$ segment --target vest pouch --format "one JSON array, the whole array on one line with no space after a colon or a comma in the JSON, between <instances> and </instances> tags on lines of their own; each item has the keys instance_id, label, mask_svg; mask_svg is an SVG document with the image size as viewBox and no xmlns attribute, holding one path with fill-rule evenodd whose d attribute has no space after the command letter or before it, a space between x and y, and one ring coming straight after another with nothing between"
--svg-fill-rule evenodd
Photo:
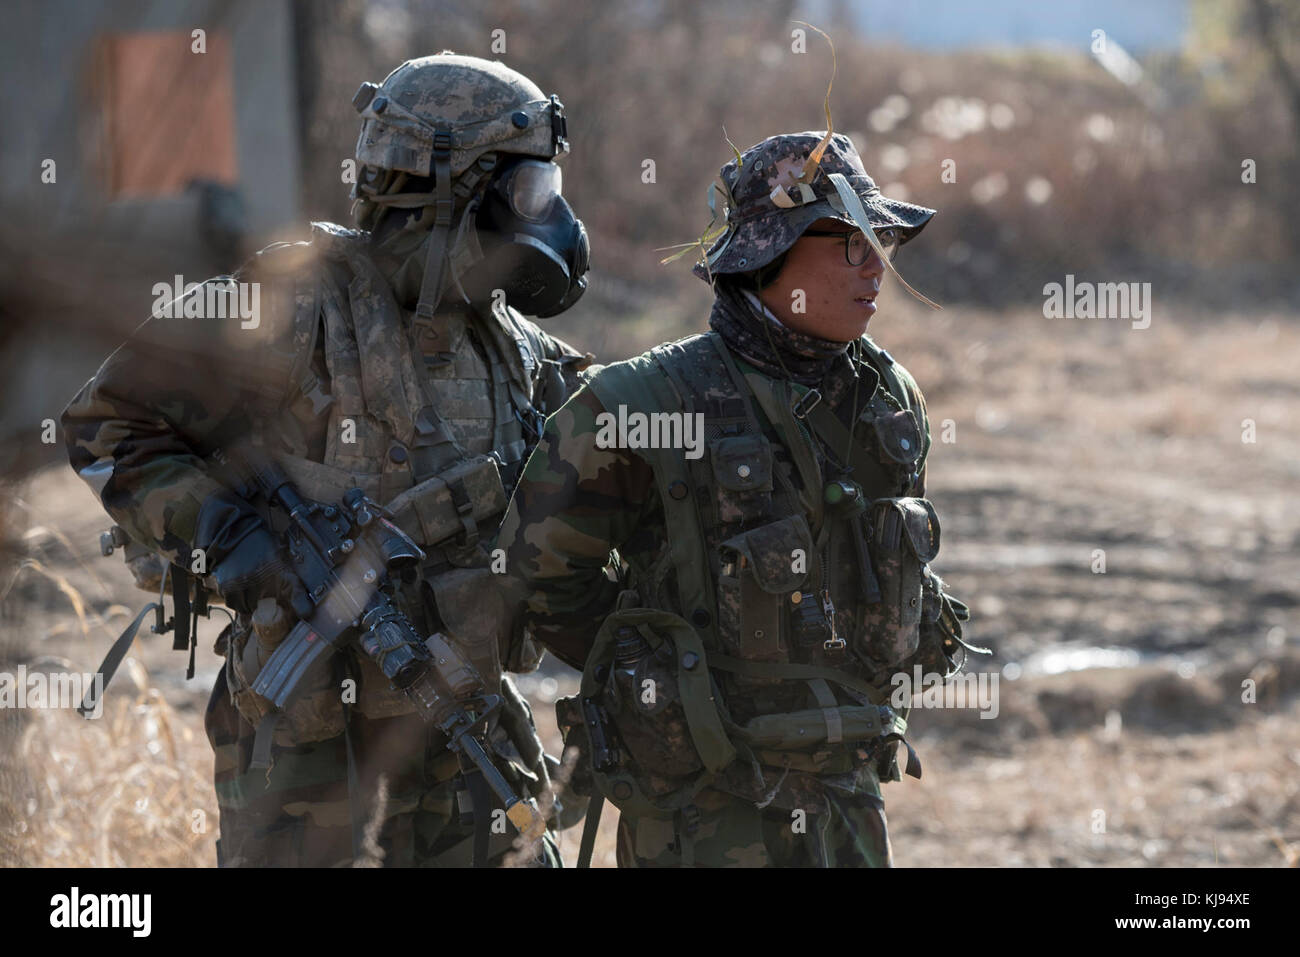
<instances>
[{"instance_id":1,"label":"vest pouch","mask_svg":"<svg viewBox=\"0 0 1300 957\"><path fill-rule=\"evenodd\" d=\"M922 451L922 436L913 413L904 409L884 413L874 417L872 423L882 455L885 460L905 467L910 470L914 468Z\"/></svg>"},{"instance_id":2,"label":"vest pouch","mask_svg":"<svg viewBox=\"0 0 1300 957\"><path fill-rule=\"evenodd\" d=\"M763 436L756 434L745 434L714 439L709 445L709 451L719 521L724 524L740 524L757 520L770 513L773 486L773 455L771 445Z\"/></svg>"},{"instance_id":3,"label":"vest pouch","mask_svg":"<svg viewBox=\"0 0 1300 957\"><path fill-rule=\"evenodd\" d=\"M863 625L857 640L865 644L859 650L881 666L897 666L916 651L919 643L924 598L923 584L928 575L927 563L936 556L939 546L939 522L933 506L927 499L908 497L877 499L871 503L864 517L871 561L880 587L881 601L864 605Z\"/></svg>"},{"instance_id":4,"label":"vest pouch","mask_svg":"<svg viewBox=\"0 0 1300 957\"><path fill-rule=\"evenodd\" d=\"M722 567L717 583L719 637L726 653L746 660L768 662L789 662L789 644L782 632L784 610L792 594L801 590L808 578L807 568L813 552L812 536L803 515L795 515L744 532L720 544ZM733 679L739 687L779 684L780 679L736 675Z\"/></svg>"},{"instance_id":5,"label":"vest pouch","mask_svg":"<svg viewBox=\"0 0 1300 957\"><path fill-rule=\"evenodd\" d=\"M444 634L475 666L489 690L494 689L502 678L500 655L501 642L509 640L513 625L511 606L506 600L504 581L489 568L454 568L425 580L437 616L441 621Z\"/></svg>"},{"instance_id":6,"label":"vest pouch","mask_svg":"<svg viewBox=\"0 0 1300 957\"><path fill-rule=\"evenodd\" d=\"M978 648L964 641L962 623L970 619L970 612L965 603L947 594L941 580L930 574L924 586L924 612L920 626L918 649L907 667L919 664L924 674L936 673L946 678L958 673L964 663L964 654L958 650L964 648L966 652L987 653L987 649Z\"/></svg>"},{"instance_id":7,"label":"vest pouch","mask_svg":"<svg viewBox=\"0 0 1300 957\"><path fill-rule=\"evenodd\" d=\"M422 546L436 546L458 535L464 535L471 538L478 535L478 524L496 518L506 509L507 498L496 460L487 454L468 458L398 495L386 504L398 526Z\"/></svg>"},{"instance_id":8,"label":"vest pouch","mask_svg":"<svg viewBox=\"0 0 1300 957\"><path fill-rule=\"evenodd\" d=\"M280 719L273 739L276 745L289 746L328 739L343 733L344 725L341 691L334 681L331 662L319 661L303 678L302 687ZM273 710L270 702L252 690L252 686L273 649L266 646L244 616L237 617L238 625L232 632L227 650L226 679L233 703L243 718L256 729L264 716Z\"/></svg>"},{"instance_id":9,"label":"vest pouch","mask_svg":"<svg viewBox=\"0 0 1300 957\"><path fill-rule=\"evenodd\" d=\"M599 630L584 667L580 706L589 713L598 713L604 742L618 752L614 768L592 769L593 785L624 813L634 816L666 817L690 801L694 794L735 758L735 749L726 735L714 696L703 644L697 631L680 616L657 609L628 609L608 615ZM592 755L598 748L587 715L583 715Z\"/></svg>"}]
</instances>

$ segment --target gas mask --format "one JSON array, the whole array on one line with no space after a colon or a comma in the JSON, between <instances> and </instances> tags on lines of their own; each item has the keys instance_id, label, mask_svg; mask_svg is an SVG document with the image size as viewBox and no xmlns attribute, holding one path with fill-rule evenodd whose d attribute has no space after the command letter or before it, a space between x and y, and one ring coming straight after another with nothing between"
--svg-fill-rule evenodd
<instances>
[{"instance_id":1,"label":"gas mask","mask_svg":"<svg viewBox=\"0 0 1300 957\"><path fill-rule=\"evenodd\" d=\"M584 275L589 267L589 244L585 228L561 194L562 177L560 168L551 162L522 158L504 169L487 189L473 215L479 256L457 276L466 295L474 302L490 302L496 290L502 290L508 304L526 314L542 318L553 316L571 307L587 288Z\"/></svg>"}]
</instances>

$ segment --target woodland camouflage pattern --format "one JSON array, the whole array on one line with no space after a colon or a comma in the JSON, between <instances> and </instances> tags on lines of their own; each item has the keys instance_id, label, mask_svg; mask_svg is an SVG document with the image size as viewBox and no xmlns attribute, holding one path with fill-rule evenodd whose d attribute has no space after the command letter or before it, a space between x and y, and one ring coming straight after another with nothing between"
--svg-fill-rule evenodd
<instances>
[{"instance_id":1,"label":"woodland camouflage pattern","mask_svg":"<svg viewBox=\"0 0 1300 957\"><path fill-rule=\"evenodd\" d=\"M315 242L270 246L236 276L262 285L259 323L243 329L239 318L150 318L108 359L64 411L63 424L71 465L98 494L107 512L138 542L188 568L199 508L208 495L224 487L224 478L211 457L215 450L258 434L276 451L286 449L308 461L355 461L356 473L395 469L388 452L397 433L410 438L409 410L375 401L370 376L386 368L399 383L400 342L372 343L374 359L360 362L368 347L361 328L356 342L336 340L344 320L324 323L309 365L319 384L335 393L329 411L317 414L287 375L292 359L307 346L294 322L305 289L319 281L335 311L349 306L362 310L397 266L387 260L369 265L371 285L341 279L339 259L320 255L330 238L353 233L320 223ZM243 615L236 628L224 634L217 653L231 652L209 702L206 725L215 756L217 794L222 813L221 863L249 866L346 865L352 858L343 716L338 688L344 672L323 675L275 734L278 751L271 772L248 770L255 732L238 672L248 632ZM359 683L352 715L360 779L369 808L382 775L387 787L386 823L379 840L387 865L468 865L472 825L462 823L452 804L456 762L367 657L351 650L334 657ZM490 320L451 306L438 312L454 343L452 356L432 341L423 355L440 408L457 439L470 453L490 450L495 409L487 363L512 333L485 328ZM520 793L538 780L526 778L540 758L528 711L505 679L501 692L514 702L509 735L504 716L490 740L507 777ZM579 353L529 324L546 357L565 377L564 394L576 388ZM401 586L397 598L418 629L440 627L417 587ZM356 417L356 445L339 445L341 417ZM481 544L455 556L462 567L488 563ZM386 503L403 485L380 483L366 490ZM483 520L485 540L497 523L494 515ZM418 290L419 275L406 284L408 299ZM494 838L495 860L508 849ZM548 836L545 853L558 861Z\"/></svg>"},{"instance_id":2,"label":"woodland camouflage pattern","mask_svg":"<svg viewBox=\"0 0 1300 957\"><path fill-rule=\"evenodd\" d=\"M833 208L826 198L837 194L826 174L842 172L861 200L874 228L897 227L903 244L913 238L935 214L935 210L885 197L865 170L860 157L850 139L843 134L834 133L810 185L816 199L788 210L777 206L770 193L780 186L793 201L801 198L796 186L808 157L825 135L825 130L772 136L742 153L740 163L733 159L721 168L720 175L732 197L727 216L728 230L708 252L709 266L702 261L693 268L696 275L707 280L710 274L749 272L763 267L789 248L814 221L823 218L838 219L854 226L851 217Z\"/></svg>"},{"instance_id":3,"label":"woodland camouflage pattern","mask_svg":"<svg viewBox=\"0 0 1300 957\"><path fill-rule=\"evenodd\" d=\"M568 664L581 669L601 622L614 609L619 587L603 573L614 547L629 569L626 586L639 594L641 607L664 608L681 615L663 507L652 466L634 450L597 446L597 416L606 411L590 386L585 386L553 416L525 471L497 538L526 607L525 619L531 635ZM872 608L863 601L849 536L837 532L829 540L830 583L839 629L857 655L824 650L820 641L793 647L780 613L792 589L813 587L791 571L791 548L813 549L811 528L837 522L822 512L820 488L808 490L782 431L764 417L763 434L773 453L766 473L752 441L716 437L725 412L734 415L738 393L716 375L717 355L698 335L673 345L683 363L697 362L700 376L713 375L715 384L695 396L705 410L709 452L700 466L706 477L696 489L716 588L718 632L726 653L757 661L792 661L846 669L878 685L920 656L900 662L890 636L877 633ZM677 866L685 861L708 866L884 866L891 861L880 794L880 773L899 774L889 755L831 748L815 753L757 751L764 772L739 759L694 800L694 810L669 821L623 816L618 851L620 866ZM906 463L895 460L902 403L888 392L877 371L864 357L845 354L819 386L829 407L847 425L854 402L854 368L860 377L858 439L879 464L881 486L866 488L868 500L900 494L924 495L924 459L930 440L923 399L910 375L895 362L893 368L917 417L905 415L913 441ZM819 707L804 685L714 672L731 717L742 724L756 715ZM739 623L748 614L773 615L767 643L744 637ZM750 464L747 480L725 489L711 475L733 472L737 462ZM807 831L796 835L790 827L796 809L807 815ZM632 751L650 751L670 744L639 741L625 742ZM840 706L865 703L837 688ZM656 375L645 355L629 363L644 363L643 375ZM686 749L685 733L673 734L664 733ZM759 374L737 358L740 373ZM772 523L769 518L792 512L791 518ZM605 698L615 716L620 705Z\"/></svg>"}]
</instances>

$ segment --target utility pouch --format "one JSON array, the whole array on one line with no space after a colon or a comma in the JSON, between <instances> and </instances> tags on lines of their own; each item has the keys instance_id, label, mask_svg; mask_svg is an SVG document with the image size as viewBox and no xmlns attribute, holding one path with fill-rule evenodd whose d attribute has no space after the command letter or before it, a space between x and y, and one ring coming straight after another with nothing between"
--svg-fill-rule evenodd
<instances>
[{"instance_id":1,"label":"utility pouch","mask_svg":"<svg viewBox=\"0 0 1300 957\"><path fill-rule=\"evenodd\" d=\"M488 688L495 687L502 678L500 651L502 642L509 641L513 628L512 605L507 601L502 578L487 568L453 568L424 580L434 603L434 610L443 627L439 629L472 662Z\"/></svg>"},{"instance_id":2,"label":"utility pouch","mask_svg":"<svg viewBox=\"0 0 1300 957\"><path fill-rule=\"evenodd\" d=\"M924 588L924 611L920 627L919 645L912 663L920 665L924 673L935 673L947 678L960 671L965 661L965 652L988 654L989 650L972 645L963 640L963 623L970 620L970 612L966 604L946 593L942 581L937 576L929 575Z\"/></svg>"},{"instance_id":3,"label":"utility pouch","mask_svg":"<svg viewBox=\"0 0 1300 957\"><path fill-rule=\"evenodd\" d=\"M657 609L629 609L608 615L598 632L584 668L581 693L594 785L622 811L632 816L668 817L733 760L736 752L725 731L713 691L702 641L696 629L677 615Z\"/></svg>"},{"instance_id":4,"label":"utility pouch","mask_svg":"<svg viewBox=\"0 0 1300 957\"><path fill-rule=\"evenodd\" d=\"M910 410L903 409L880 414L873 417L872 424L882 456L886 460L910 469L914 468L922 450L922 436L914 415Z\"/></svg>"},{"instance_id":5,"label":"utility pouch","mask_svg":"<svg viewBox=\"0 0 1300 957\"><path fill-rule=\"evenodd\" d=\"M790 603L792 594L799 594L808 579L808 566L813 550L812 536L804 517L798 514L744 532L729 539L720 546L722 564L717 583L719 639L727 653L746 660L768 662L789 662L789 640L781 633L785 606ZM737 684L750 686L775 683L778 679L737 676Z\"/></svg>"},{"instance_id":6,"label":"utility pouch","mask_svg":"<svg viewBox=\"0 0 1300 957\"><path fill-rule=\"evenodd\" d=\"M940 533L938 517L929 501L920 497L877 499L870 504L863 519L873 567L880 589L881 601L864 605L863 627L858 638L867 644L861 651L880 665L888 666L900 664L915 652L919 644L923 605L923 583L929 574L927 565L939 551Z\"/></svg>"},{"instance_id":7,"label":"utility pouch","mask_svg":"<svg viewBox=\"0 0 1300 957\"><path fill-rule=\"evenodd\" d=\"M283 715L275 733L275 743L283 745L308 743L334 737L342 733L344 728L340 692L328 667L314 668L302 681L302 688ZM226 680L234 705L244 719L256 728L264 717L273 710L271 703L251 688L274 648L273 631L260 630L244 616L238 616L228 639L226 667ZM287 618L287 614L281 608L280 613Z\"/></svg>"},{"instance_id":8,"label":"utility pouch","mask_svg":"<svg viewBox=\"0 0 1300 957\"><path fill-rule=\"evenodd\" d=\"M708 445L716 494L716 505L719 521L725 524L739 524L756 520L770 513L773 485L773 453L769 441L757 433L716 438Z\"/></svg>"},{"instance_id":9,"label":"utility pouch","mask_svg":"<svg viewBox=\"0 0 1300 957\"><path fill-rule=\"evenodd\" d=\"M387 505L397 525L421 546L435 546L461 534L467 542L477 541L479 536L478 524L499 516L507 507L507 498L496 460L487 454L461 461L393 498Z\"/></svg>"}]
</instances>

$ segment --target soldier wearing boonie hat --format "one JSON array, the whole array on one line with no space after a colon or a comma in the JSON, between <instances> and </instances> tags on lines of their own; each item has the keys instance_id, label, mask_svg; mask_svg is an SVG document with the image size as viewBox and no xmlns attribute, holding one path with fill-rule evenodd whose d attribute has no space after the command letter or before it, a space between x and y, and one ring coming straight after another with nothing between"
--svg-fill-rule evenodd
<instances>
[{"instance_id":1,"label":"soldier wearing boonie hat","mask_svg":"<svg viewBox=\"0 0 1300 957\"><path fill-rule=\"evenodd\" d=\"M583 754L576 779L595 791L583 848L589 852L603 799L620 808L619 866L887 866L893 862L879 784L900 779L899 744L907 773L920 777L920 763L906 739L908 708L891 693L898 672L956 673L972 649L961 637L968 612L928 567L939 547L939 519L924 493L930 435L923 396L910 374L864 333L882 280L898 248L916 236L936 211L882 196L847 136L811 132L770 137L727 163L709 190L709 207L726 222L694 270L716 290L710 330L602 369L553 416L526 468L499 534L533 636L583 673L581 693L557 705L559 725ZM697 447L685 448L690 417L702 423ZM652 423L640 433L611 429L613 421ZM619 580L603 574L612 553Z\"/></svg>"}]
</instances>

